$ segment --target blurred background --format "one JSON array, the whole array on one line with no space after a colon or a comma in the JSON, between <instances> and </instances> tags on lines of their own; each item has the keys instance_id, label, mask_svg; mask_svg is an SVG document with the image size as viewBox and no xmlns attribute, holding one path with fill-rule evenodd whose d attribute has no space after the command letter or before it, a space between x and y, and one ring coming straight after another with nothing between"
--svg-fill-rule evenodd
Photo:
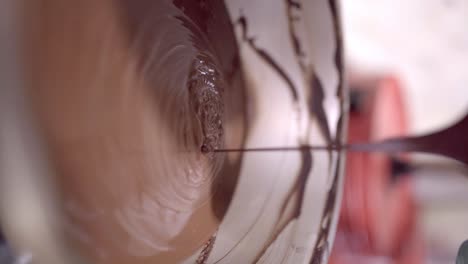
<instances>
[{"instance_id":1,"label":"blurred background","mask_svg":"<svg viewBox=\"0 0 468 264\"><path fill-rule=\"evenodd\" d=\"M437 130L452 123L466 113L468 109L468 26L468 0L342 0L342 9L348 67L351 77L351 87L356 75L370 79L398 79L397 85L404 105L402 113L406 122L405 134L415 135ZM468 238L468 178L465 169L452 161L438 157L423 155L411 155L411 162L425 164L430 163L429 168L412 172L411 198L415 205L415 225L425 245L424 258L418 261L422 263L455 263L456 252L461 243ZM393 263L387 258L374 258L370 263ZM374 89L379 89L379 83L373 83Z\"/></svg>"}]
</instances>

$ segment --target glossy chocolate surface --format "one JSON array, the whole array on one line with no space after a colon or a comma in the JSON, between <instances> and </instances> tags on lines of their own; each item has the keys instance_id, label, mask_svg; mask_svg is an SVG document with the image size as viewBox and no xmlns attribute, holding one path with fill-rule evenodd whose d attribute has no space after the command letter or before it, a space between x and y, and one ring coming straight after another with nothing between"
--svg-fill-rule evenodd
<instances>
[{"instance_id":1,"label":"glossy chocolate surface","mask_svg":"<svg viewBox=\"0 0 468 264\"><path fill-rule=\"evenodd\" d=\"M200 152L202 148L215 149L227 145L242 147L245 130L245 112L243 80L239 69L236 44L228 15L222 3L218 1L66 1L44 0L28 5L26 29L26 49L30 76L29 90L43 133L46 137L61 192L65 217L64 229L73 246L89 258L101 263L169 263L178 262L191 255L214 235L229 204L239 171L241 155L214 155Z\"/></svg>"},{"instance_id":2,"label":"glossy chocolate surface","mask_svg":"<svg viewBox=\"0 0 468 264\"><path fill-rule=\"evenodd\" d=\"M343 154L331 151L316 153L305 147L315 143L323 145L341 144L345 137L343 129L346 123L345 92L343 85L342 46L336 1L276 1L272 3L232 1L143 1L116 0L67 2L56 0L41 0L29 5L25 13L25 47L29 93L53 162L62 199L65 233L71 245L86 257L98 263L245 263L259 262L274 263L279 261L319 263L326 260L336 224L342 175ZM216 152L217 149L245 149L263 145L290 144L301 149L300 153L270 153Z\"/></svg>"}]
</instances>

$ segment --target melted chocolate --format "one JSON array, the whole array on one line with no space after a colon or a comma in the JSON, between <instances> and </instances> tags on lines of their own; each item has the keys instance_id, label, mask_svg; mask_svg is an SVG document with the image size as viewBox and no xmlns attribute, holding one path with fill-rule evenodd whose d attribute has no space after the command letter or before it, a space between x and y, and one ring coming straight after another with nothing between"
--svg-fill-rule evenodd
<instances>
[{"instance_id":1,"label":"melted chocolate","mask_svg":"<svg viewBox=\"0 0 468 264\"><path fill-rule=\"evenodd\" d=\"M244 145L246 126L245 93L234 34L227 11L222 1L102 1L82 1L71 4L56 0L40 0L28 26L34 33L28 42L32 87L31 91L37 116L49 145L66 211L66 232L74 247L91 259L99 259L99 263L146 263L151 262L174 263L185 259L206 243L216 230L228 207L239 173L242 155L212 155L212 150L225 146L226 141L238 148ZM225 129L230 124L231 132Z\"/></svg>"},{"instance_id":2,"label":"melted chocolate","mask_svg":"<svg viewBox=\"0 0 468 264\"><path fill-rule=\"evenodd\" d=\"M310 155L310 150L322 150L339 149L354 151L386 151L390 152L401 151L421 151L442 154L451 157L468 164L468 152L466 148L468 141L464 135L468 134L468 115L464 115L466 116L454 125L444 130L426 136L407 138L400 138L388 140L378 143L374 143L346 145L335 145L322 147L306 146L302 146L298 148L293 147L291 148L286 147L270 148L271 151L281 151L294 150L301 151L302 160L301 171L298 180L305 187L307 177L301 177L308 163L304 159L304 149ZM310 263L315 264L321 263L322 259L329 249L327 239L330 235L331 221L332 219L331 214L334 210L336 205L336 195L338 178L335 174L331 189L330 189L323 213L321 229L318 237L316 246ZM400 162L393 162L391 167L395 170L394 174L400 174L410 170L407 165ZM250 149L256 151L268 151L268 148Z\"/></svg>"},{"instance_id":3,"label":"melted chocolate","mask_svg":"<svg viewBox=\"0 0 468 264\"><path fill-rule=\"evenodd\" d=\"M299 151L300 151L301 161L301 165L299 170L296 179L283 204L280 211L280 215L284 214L285 211L291 197L297 192L298 192L296 207L292 216L294 218L300 217L301 212L302 204L308 177L312 168L312 157L311 150L306 146L302 146Z\"/></svg>"},{"instance_id":4,"label":"melted chocolate","mask_svg":"<svg viewBox=\"0 0 468 264\"><path fill-rule=\"evenodd\" d=\"M223 86L221 77L208 56L204 56L200 55L195 59L188 86L190 94L189 99L195 112L201 128L203 137L201 145L201 151L208 154L214 150L222 147L223 143L223 115L224 111L223 92Z\"/></svg>"},{"instance_id":5,"label":"melted chocolate","mask_svg":"<svg viewBox=\"0 0 468 264\"><path fill-rule=\"evenodd\" d=\"M293 46L294 51L299 64L303 72L305 71L306 66L302 63L301 58L304 57L304 51L303 51L298 38L294 30L294 26L293 24L295 20L295 18L292 13L293 9L293 8L301 10L300 9L302 8L300 3L296 2L292 0L287 0L286 3L287 8L288 24L289 34L291 42Z\"/></svg>"},{"instance_id":6,"label":"melted chocolate","mask_svg":"<svg viewBox=\"0 0 468 264\"><path fill-rule=\"evenodd\" d=\"M291 190L288 194L280 212L284 212L286 205L293 194L298 191L298 200L296 209L293 216L295 218L300 217L303 199L308 176L312 167L312 155L308 146L302 146L296 149L301 152L301 166L296 181ZM315 74L312 76L311 91L309 98L309 112L318 119L318 123L328 143L334 142L331 137L325 112L323 108L324 91L320 81ZM256 52L271 66L275 69L278 73L288 84L296 101L297 101L297 92L292 82L287 75L274 61L266 52L255 46L254 39L247 36L247 20L242 16L239 21L243 29L243 37ZM328 220L323 226L318 242L328 244L325 240L328 236L331 218L330 215L335 204L336 187L338 178L335 174L331 191L328 194L327 204L323 214ZM300 4L289 0L287 1L290 38L294 48L295 53L302 70L306 69L301 63L300 59L304 54L300 46L298 39L293 30L293 26L292 8L301 8ZM341 62L341 47L338 43L337 50L335 58L336 62ZM313 260L322 261L318 254L323 247L319 246L314 253ZM341 93L342 80L340 75L339 86L339 95L342 96ZM280 147L276 150L285 150ZM341 68L337 71L341 74ZM339 27L335 23L335 28ZM340 123L343 121L340 117ZM338 63L337 66L342 67Z\"/></svg>"},{"instance_id":7,"label":"melted chocolate","mask_svg":"<svg viewBox=\"0 0 468 264\"><path fill-rule=\"evenodd\" d=\"M317 119L319 127L327 142L330 144L333 142L328 124L327 117L325 110L323 106L324 95L324 91L321 82L315 74L312 75L310 87L311 91L309 98L309 110L312 116L313 116Z\"/></svg>"},{"instance_id":8,"label":"melted chocolate","mask_svg":"<svg viewBox=\"0 0 468 264\"><path fill-rule=\"evenodd\" d=\"M297 191L298 195L295 203L295 207L292 215L290 219L283 224L285 225L279 226L277 225L277 231L272 237L272 241L276 240L281 233L281 232L290 221L292 219L297 219L301 215L301 211L304 200L305 189L307 185L307 183L312 166L313 160L311 150L306 146L299 147L301 159L301 165L299 169L298 174L295 179L295 181L291 189L287 194L283 203L280 210L280 215L284 214L287 206L293 196ZM254 263L257 263L267 250L269 244L258 254Z\"/></svg>"},{"instance_id":9,"label":"melted chocolate","mask_svg":"<svg viewBox=\"0 0 468 264\"><path fill-rule=\"evenodd\" d=\"M311 260L310 264L317 264L321 263L322 256L325 252L329 250L328 246L328 242L327 240L330 234L331 223L332 219L332 213L335 209L338 184L338 173L341 169L338 167L334 176L333 183L330 190L327 195L327 201L326 199L324 210L322 214L322 221L321 226L314 251ZM338 162L338 166L342 166L341 165L341 162Z\"/></svg>"},{"instance_id":10,"label":"melted chocolate","mask_svg":"<svg viewBox=\"0 0 468 264\"><path fill-rule=\"evenodd\" d=\"M191 76L188 81L188 89L189 93L188 100L197 121L195 125L201 132L196 141L199 150L212 159L217 159L210 153L216 149L221 148L225 143L223 123L235 118L245 120L245 112L243 82L239 67L237 49L233 31L224 5L219 1L174 1L175 5L184 12L184 16L177 16L184 27L190 29L190 39L194 44L196 49L200 50L201 54L196 57L193 63ZM212 185L212 197L211 201L215 215L220 219L224 216L236 185L242 156L235 161L223 164L218 173L223 176L215 179ZM160 73L161 76L169 76L173 73ZM174 120L176 126L181 120ZM241 147L245 137L242 137ZM242 135L243 131L237 131ZM209 253L205 252L206 258ZM146 55L142 55L143 60Z\"/></svg>"},{"instance_id":11,"label":"melted chocolate","mask_svg":"<svg viewBox=\"0 0 468 264\"><path fill-rule=\"evenodd\" d=\"M341 158L339 155L338 159L336 172L333 176L333 182L330 190L327 195L327 199L322 216L322 221L321 228L310 263L313 264L318 264L322 262L323 256L324 254L328 254L329 247L327 239L328 239L331 226L332 217L332 213L335 209L339 175L340 170L340 166L342 166ZM313 93L317 94L322 97L319 102L311 103L311 111L315 113L320 122L322 132L327 139L328 144L327 147L334 146L341 148L345 122L346 118L343 107L340 108L340 115L338 121L336 137L332 139L324 111L323 107L320 109L323 99L323 89L320 81L317 76L313 76L312 81L312 85ZM346 96L343 81L344 77L343 66L343 45L342 34L338 12L339 12L336 0L329 0L328 3L332 14L336 49L334 58L336 69L338 73L338 83L336 96L339 96L341 103ZM332 156L330 152L329 157L331 161Z\"/></svg>"},{"instance_id":12,"label":"melted chocolate","mask_svg":"<svg viewBox=\"0 0 468 264\"><path fill-rule=\"evenodd\" d=\"M246 41L251 48L269 65L276 71L279 75L287 84L291 93L293 99L296 103L298 100L298 94L297 89L292 81L287 74L271 56L264 50L256 46L254 37L248 37L248 23L245 17L241 16L238 20L238 24L241 25L242 31L243 40Z\"/></svg>"},{"instance_id":13,"label":"melted chocolate","mask_svg":"<svg viewBox=\"0 0 468 264\"><path fill-rule=\"evenodd\" d=\"M304 198L305 189L307 185L307 183L308 177L312 168L312 155L310 150L304 147L302 148L301 149L301 167L296 178L296 182L294 186L294 189L298 189L299 194L298 199L297 207L294 214L294 217L298 217L301 213L301 210Z\"/></svg>"},{"instance_id":14,"label":"melted chocolate","mask_svg":"<svg viewBox=\"0 0 468 264\"><path fill-rule=\"evenodd\" d=\"M241 73L237 47L232 26L229 19L226 8L222 2L210 0L206 1L175 0L174 4L185 14L176 16L183 26L191 30L190 40L201 52L210 56L199 54L192 67L192 74L188 82L190 94L188 98L192 109L195 114L194 118L198 120L194 126L200 128L202 134L195 136L199 151L207 155L212 151L225 145L224 137L225 129L222 122L229 122L233 119L244 120L243 127L235 132L241 135L242 141L236 145L243 146L245 138L246 121L245 96L243 78ZM222 219L233 194L242 160L241 156L233 162L226 164L220 168L219 175L224 175L213 183L212 192L215 197L211 200L218 219ZM200 55L204 57L204 61L209 62L209 67L213 72L206 71L195 65L199 62ZM147 45L139 48L142 60L146 59L148 50L152 50ZM159 73L163 76L169 76L173 75L171 71ZM139 16L131 19L138 19L145 11L137 10L136 12ZM180 124L179 120L175 119L175 125ZM158 26L154 30L161 30ZM154 43L148 40L148 44Z\"/></svg>"},{"instance_id":15,"label":"melted chocolate","mask_svg":"<svg viewBox=\"0 0 468 264\"><path fill-rule=\"evenodd\" d=\"M343 99L343 80L344 76L343 71L344 67L343 66L343 44L342 33L340 25L340 20L338 12L339 12L337 5L336 0L329 0L329 4L333 19L334 30L335 36L335 41L336 47L335 56L334 60L335 60L336 69L339 73L339 77L337 96Z\"/></svg>"}]
</instances>

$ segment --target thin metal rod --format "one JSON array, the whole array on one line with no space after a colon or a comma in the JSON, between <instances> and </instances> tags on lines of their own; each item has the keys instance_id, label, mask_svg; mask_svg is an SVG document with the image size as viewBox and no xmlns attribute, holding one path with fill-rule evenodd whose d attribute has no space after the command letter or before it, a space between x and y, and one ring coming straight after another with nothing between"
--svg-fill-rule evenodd
<instances>
[{"instance_id":1,"label":"thin metal rod","mask_svg":"<svg viewBox=\"0 0 468 264\"><path fill-rule=\"evenodd\" d=\"M311 150L314 151L339 151L364 152L397 152L404 151L413 150L408 143L407 145L399 139L391 139L377 142L363 143L356 143L339 145L335 144L330 145L326 146L316 145L291 146L281 147L262 147L254 148L232 149L217 149L212 152L260 152L293 151Z\"/></svg>"},{"instance_id":2,"label":"thin metal rod","mask_svg":"<svg viewBox=\"0 0 468 264\"><path fill-rule=\"evenodd\" d=\"M326 151L335 150L339 150L343 149L343 146L338 146L332 145L328 146L324 146L304 145L306 146L294 147L263 147L255 148L233 149L217 149L212 151L215 152L264 152L291 151L312 150Z\"/></svg>"}]
</instances>

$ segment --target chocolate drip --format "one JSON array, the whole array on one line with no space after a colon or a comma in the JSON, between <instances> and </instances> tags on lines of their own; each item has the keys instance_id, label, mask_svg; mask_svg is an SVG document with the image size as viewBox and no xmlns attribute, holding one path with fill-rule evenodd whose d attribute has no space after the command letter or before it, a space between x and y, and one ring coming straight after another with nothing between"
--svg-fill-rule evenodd
<instances>
[{"instance_id":1,"label":"chocolate drip","mask_svg":"<svg viewBox=\"0 0 468 264\"><path fill-rule=\"evenodd\" d=\"M311 92L309 96L309 110L311 114L316 117L320 128L328 144L330 144L333 142L328 124L327 117L325 111L323 107L324 93L323 87L320 81L317 76L313 74L311 82Z\"/></svg>"},{"instance_id":2,"label":"chocolate drip","mask_svg":"<svg viewBox=\"0 0 468 264\"><path fill-rule=\"evenodd\" d=\"M339 12L337 5L336 0L329 0L329 4L333 19L334 30L333 31L335 35L335 42L336 46L335 55L334 62L335 60L336 69L338 72L338 85L337 96L343 99L343 77L344 79L343 72L343 43L342 34L340 25L340 21L338 12Z\"/></svg>"},{"instance_id":3,"label":"chocolate drip","mask_svg":"<svg viewBox=\"0 0 468 264\"><path fill-rule=\"evenodd\" d=\"M277 227L278 232L272 237L272 241L276 240L279 235L284 228L290 221L290 220L298 218L301 214L302 204L303 206L305 190L312 166L313 160L310 148L306 146L301 146L299 147L301 158L301 165L297 175L295 179L296 179L291 189L287 194L281 207L280 215L284 215L287 206L289 202L296 192L298 193L296 205L293 214L289 220L285 222L284 226ZM257 263L266 251L268 246L259 253L254 263Z\"/></svg>"},{"instance_id":4,"label":"chocolate drip","mask_svg":"<svg viewBox=\"0 0 468 264\"><path fill-rule=\"evenodd\" d=\"M341 161L341 156L338 157L336 172L333 176L333 182L323 211L322 220L326 222L321 224L321 228L315 249L311 260L311 264L321 263L324 253L328 254L329 247L327 239L328 239L330 231L332 218L332 214L337 204L336 198L337 194L340 168L343 164ZM342 103L345 96L344 78L343 53L343 43L342 32L340 24L339 10L337 4L337 0L329 0L329 4L333 22L334 29L335 43L336 47L334 60L337 73L338 71L338 83L336 97L337 95ZM346 124L346 117L344 113L343 104L340 104L340 115L338 120L336 137L332 143L339 146L342 144L343 133L344 129L343 128ZM329 130L328 134L331 139Z\"/></svg>"},{"instance_id":5,"label":"chocolate drip","mask_svg":"<svg viewBox=\"0 0 468 264\"><path fill-rule=\"evenodd\" d=\"M329 251L327 238L329 237L332 219L332 214L335 208L336 204L336 200L338 184L338 173L340 170L341 163L338 163L338 167L336 171L337 172L334 176L333 183L330 190L327 195L328 196L325 205L322 215L322 222L314 252L310 264L320 264L322 259L323 254L328 250Z\"/></svg>"},{"instance_id":6,"label":"chocolate drip","mask_svg":"<svg viewBox=\"0 0 468 264\"><path fill-rule=\"evenodd\" d=\"M301 9L301 7L300 3L295 2L292 0L288 0L286 1L287 11L286 11L288 18L288 26L289 34L294 50L296 57L301 68L304 73L305 71L305 65L301 62L301 58L304 57L304 51L303 51L298 38L294 30L294 28L293 24L295 19L292 14L292 8Z\"/></svg>"},{"instance_id":7,"label":"chocolate drip","mask_svg":"<svg viewBox=\"0 0 468 264\"><path fill-rule=\"evenodd\" d=\"M299 194L298 197L298 201L296 210L293 216L295 217L299 217L301 213L302 204L303 204L305 190L307 183L308 177L312 168L312 158L311 151L306 148L301 148L301 167L296 178L296 182L295 182L293 190L288 196L292 196L293 192L297 189ZM283 205L283 212L285 208L285 205Z\"/></svg>"},{"instance_id":8,"label":"chocolate drip","mask_svg":"<svg viewBox=\"0 0 468 264\"><path fill-rule=\"evenodd\" d=\"M247 31L248 27L246 17L242 16L238 20L238 24L241 25L242 31L242 37L255 52L268 64L274 69L287 84L288 86L294 101L297 102L299 98L298 97L298 93L296 88L294 84L287 74L271 56L264 50L256 46L254 37L248 37Z\"/></svg>"}]
</instances>

